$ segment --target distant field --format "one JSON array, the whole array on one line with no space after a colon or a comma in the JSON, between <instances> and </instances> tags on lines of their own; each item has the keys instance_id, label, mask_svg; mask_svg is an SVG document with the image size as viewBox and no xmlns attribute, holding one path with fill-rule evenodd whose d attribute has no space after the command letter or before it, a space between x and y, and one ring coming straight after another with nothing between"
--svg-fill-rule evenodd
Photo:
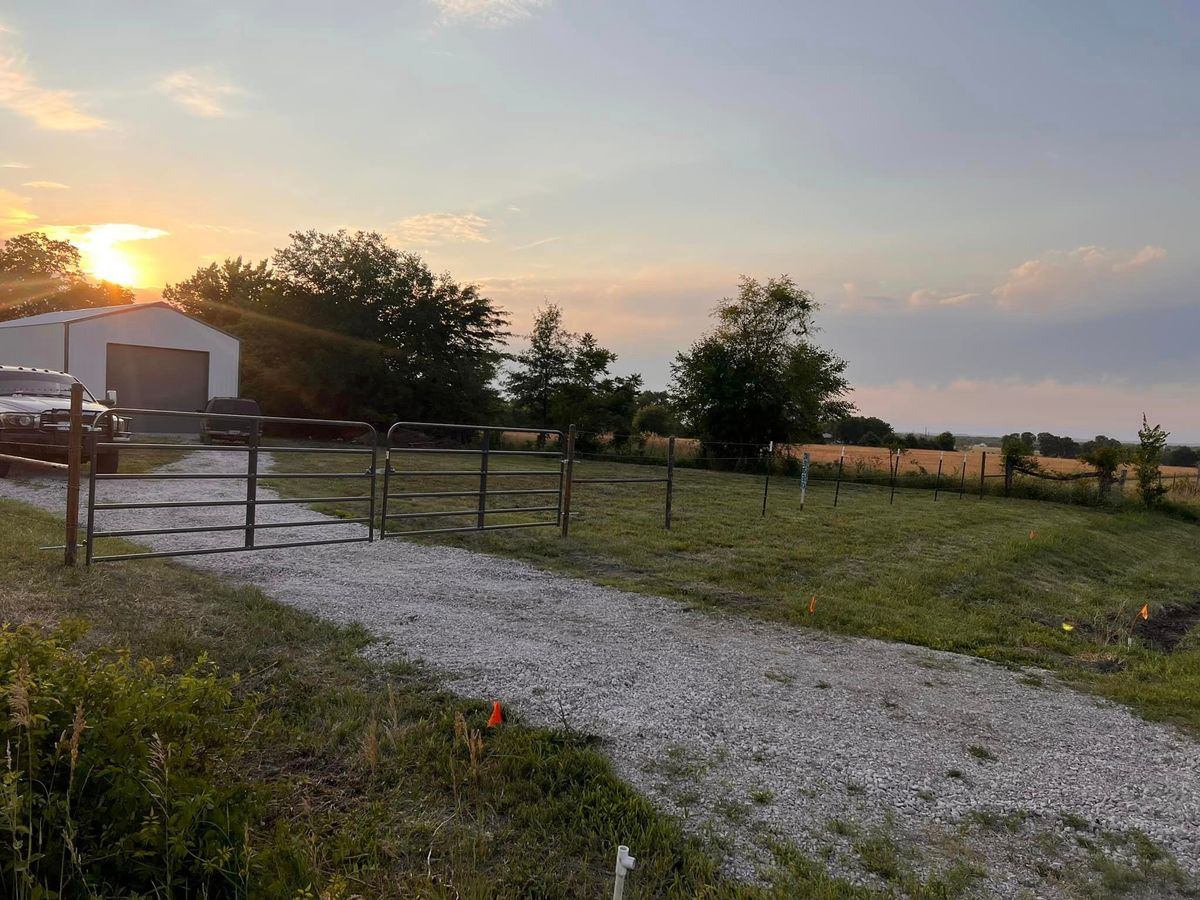
<instances>
[{"instance_id":1,"label":"distant field","mask_svg":"<svg viewBox=\"0 0 1200 900\"><path fill-rule=\"evenodd\" d=\"M672 597L703 608L888 639L1055 669L1105 695L1129 703L1148 716L1200 728L1200 526L1131 508L1121 512L1037 501L945 494L935 504L930 491L901 489L891 504L887 488L844 483L836 510L831 482L814 482L801 512L797 479L773 479L767 517L760 517L763 483L761 476L683 468L677 470L674 531L662 529L664 489L659 485L576 485L571 538L563 540L554 527L422 538L508 556L622 588ZM585 459L577 462L577 477L617 477L661 473L661 469ZM397 500L391 511L447 511L473 508L474 497ZM470 491L479 483L477 474L413 479L404 490ZM558 460L547 457L535 463L547 476L498 476L509 489L553 486ZM425 455L420 469L469 469L475 458ZM339 483L316 480L271 485L284 490L335 494ZM329 458L295 456L287 462L290 471L331 471ZM529 469L528 458L493 459L493 473L516 467ZM469 525L470 517L433 517L423 527ZM505 496L495 506L536 505L527 498ZM489 522L516 522L521 516L496 512ZM1150 621L1134 620L1143 602L1150 605ZM552 512L523 517L553 520ZM815 594L816 614L807 613Z\"/></svg>"}]
</instances>

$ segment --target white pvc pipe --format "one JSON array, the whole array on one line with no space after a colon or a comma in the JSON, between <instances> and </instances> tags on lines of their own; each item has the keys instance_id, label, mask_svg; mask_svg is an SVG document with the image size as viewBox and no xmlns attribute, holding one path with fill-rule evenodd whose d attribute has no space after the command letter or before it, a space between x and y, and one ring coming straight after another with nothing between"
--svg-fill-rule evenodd
<instances>
[{"instance_id":1,"label":"white pvc pipe","mask_svg":"<svg viewBox=\"0 0 1200 900\"><path fill-rule=\"evenodd\" d=\"M623 900L623 896L626 874L636 868L636 859L628 853L629 849L625 844L618 847L615 868L615 879L613 895L613 900Z\"/></svg>"}]
</instances>

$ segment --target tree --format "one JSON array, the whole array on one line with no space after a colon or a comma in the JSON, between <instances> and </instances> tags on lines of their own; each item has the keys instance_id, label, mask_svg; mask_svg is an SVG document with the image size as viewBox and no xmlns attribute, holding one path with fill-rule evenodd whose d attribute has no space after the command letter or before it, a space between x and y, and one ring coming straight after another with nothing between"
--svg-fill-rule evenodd
<instances>
[{"instance_id":1,"label":"tree","mask_svg":"<svg viewBox=\"0 0 1200 900\"><path fill-rule=\"evenodd\" d=\"M1122 444L1114 439L1098 436L1096 440L1087 443L1084 450L1079 457L1094 469L1098 477L1098 490L1101 501L1108 498L1118 467L1126 461L1127 455Z\"/></svg>"},{"instance_id":2,"label":"tree","mask_svg":"<svg viewBox=\"0 0 1200 900\"><path fill-rule=\"evenodd\" d=\"M844 375L846 362L813 344L815 301L786 275L763 283L743 276L737 298L720 300L713 313L717 326L676 357L672 366L673 392L688 424L710 449L723 444L805 440L820 437L822 422L841 419L853 409L842 397L850 390Z\"/></svg>"},{"instance_id":3,"label":"tree","mask_svg":"<svg viewBox=\"0 0 1200 900\"><path fill-rule=\"evenodd\" d=\"M1005 488L1006 494L1011 490L1014 474L1017 470L1034 471L1039 467L1034 457L1034 449L1032 443L1026 439L1035 437L1027 432L1022 434L1011 434L1002 438L1001 455L1004 462Z\"/></svg>"},{"instance_id":4,"label":"tree","mask_svg":"<svg viewBox=\"0 0 1200 900\"><path fill-rule=\"evenodd\" d=\"M955 437L951 431L944 431L938 435L936 439L937 448L944 451L952 451L956 449L957 443Z\"/></svg>"},{"instance_id":5,"label":"tree","mask_svg":"<svg viewBox=\"0 0 1200 900\"><path fill-rule=\"evenodd\" d=\"M126 287L103 281L96 283L89 280L81 269L79 250L68 241L53 240L38 231L11 237L0 246L0 322L49 312L133 303L134 294Z\"/></svg>"},{"instance_id":6,"label":"tree","mask_svg":"<svg viewBox=\"0 0 1200 900\"><path fill-rule=\"evenodd\" d=\"M677 433L682 430L676 414L669 406L661 403L653 403L640 406L633 417L632 430L635 434L651 434L663 436L669 436Z\"/></svg>"},{"instance_id":7,"label":"tree","mask_svg":"<svg viewBox=\"0 0 1200 900\"><path fill-rule=\"evenodd\" d=\"M271 316L278 286L266 259L258 263L244 262L241 256L201 268L188 280L164 287L163 298L182 311L227 330L235 329L247 316Z\"/></svg>"},{"instance_id":8,"label":"tree","mask_svg":"<svg viewBox=\"0 0 1200 900\"><path fill-rule=\"evenodd\" d=\"M1147 418L1143 413L1143 424L1138 433L1139 444L1132 454L1132 461L1137 478L1139 494L1147 507L1156 505L1168 489L1161 485L1160 468L1169 434L1158 425L1150 427Z\"/></svg>"},{"instance_id":9,"label":"tree","mask_svg":"<svg viewBox=\"0 0 1200 900\"><path fill-rule=\"evenodd\" d=\"M876 417L851 416L843 417L832 423L831 430L836 440L844 444L875 446L884 438L889 437L893 434L893 429L890 424ZM874 440L874 444L867 444L868 436Z\"/></svg>"},{"instance_id":10,"label":"tree","mask_svg":"<svg viewBox=\"0 0 1200 900\"><path fill-rule=\"evenodd\" d=\"M522 411L539 426L551 427L551 405L556 394L567 382L571 374L575 336L565 330L561 309L552 303L537 312L529 337L529 347L515 358L517 367L505 377L505 386L515 408Z\"/></svg>"},{"instance_id":11,"label":"tree","mask_svg":"<svg viewBox=\"0 0 1200 900\"><path fill-rule=\"evenodd\" d=\"M457 284L449 274L434 274L419 256L390 247L381 234L343 231L325 234L314 231L293 233L289 244L275 253L272 266L233 260L199 269L189 280L166 288L164 298L188 312L233 332L243 340L243 389L271 414L364 419L378 424L399 419L471 422L488 421L497 399L493 385L507 334L504 314L474 286Z\"/></svg>"},{"instance_id":12,"label":"tree","mask_svg":"<svg viewBox=\"0 0 1200 900\"><path fill-rule=\"evenodd\" d=\"M1179 446L1166 451L1163 461L1165 465L1184 467L1194 467L1200 464L1200 452L1193 448L1186 446Z\"/></svg>"},{"instance_id":13,"label":"tree","mask_svg":"<svg viewBox=\"0 0 1200 900\"><path fill-rule=\"evenodd\" d=\"M551 303L537 313L529 338L529 347L515 357L516 367L505 377L505 387L515 411L538 426L575 424L586 433L580 441L581 446L593 445L598 433L630 434L641 386L641 375L613 376L609 368L617 359L617 354L600 346L592 333L577 335L565 329L561 308Z\"/></svg>"}]
</instances>

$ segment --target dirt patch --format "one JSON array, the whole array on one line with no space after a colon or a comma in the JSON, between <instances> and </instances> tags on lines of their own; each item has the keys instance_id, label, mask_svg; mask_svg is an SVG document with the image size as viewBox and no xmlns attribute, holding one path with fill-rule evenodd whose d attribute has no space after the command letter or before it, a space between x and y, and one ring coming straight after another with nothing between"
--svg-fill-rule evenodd
<instances>
[{"instance_id":1,"label":"dirt patch","mask_svg":"<svg viewBox=\"0 0 1200 900\"><path fill-rule=\"evenodd\" d=\"M1190 633L1200 625L1200 594L1197 594L1185 605L1158 610L1147 620L1138 622L1136 632L1141 639L1154 648L1167 653L1173 652Z\"/></svg>"}]
</instances>

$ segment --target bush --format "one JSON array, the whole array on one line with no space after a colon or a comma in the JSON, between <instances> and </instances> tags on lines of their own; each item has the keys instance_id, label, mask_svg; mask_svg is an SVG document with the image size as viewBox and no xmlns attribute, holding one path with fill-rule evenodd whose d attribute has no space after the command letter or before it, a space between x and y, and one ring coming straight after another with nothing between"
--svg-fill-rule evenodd
<instances>
[{"instance_id":1,"label":"bush","mask_svg":"<svg viewBox=\"0 0 1200 900\"><path fill-rule=\"evenodd\" d=\"M214 666L203 659L180 673L173 673L171 659L134 661L128 653L100 650L84 654L75 648L87 627L76 621L47 632L34 625L0 627L0 685L10 708L2 729L7 755L0 791L0 838L12 851L0 855L0 887L8 897L169 895L175 892L210 897L245 895L248 877L250 829L261 813L262 799L234 770L253 725L254 703L232 698L237 679L217 677Z\"/></svg>"}]
</instances>

